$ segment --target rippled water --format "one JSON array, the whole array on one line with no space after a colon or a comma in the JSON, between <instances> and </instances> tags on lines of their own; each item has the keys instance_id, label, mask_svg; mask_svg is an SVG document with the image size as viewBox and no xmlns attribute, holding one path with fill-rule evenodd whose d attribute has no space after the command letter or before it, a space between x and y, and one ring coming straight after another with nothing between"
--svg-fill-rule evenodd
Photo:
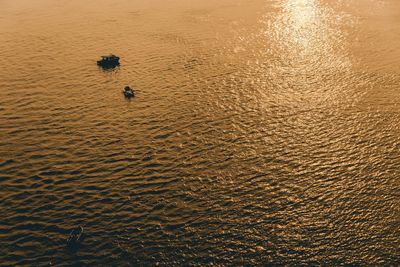
<instances>
[{"instance_id":1,"label":"rippled water","mask_svg":"<svg viewBox=\"0 0 400 267\"><path fill-rule=\"evenodd\" d=\"M399 265L400 260L400 3L396 0L218 0L113 0L80 1L76 0L0 0L0 7L0 265L54 266L207 265L323 264L328 265ZM98 56L112 52L121 57L121 67L105 72L96 66ZM86 238L79 249L71 250L65 246L70 230L79 225L84 226ZM128 102L120 92L126 83L136 88L137 97Z\"/></svg>"}]
</instances>

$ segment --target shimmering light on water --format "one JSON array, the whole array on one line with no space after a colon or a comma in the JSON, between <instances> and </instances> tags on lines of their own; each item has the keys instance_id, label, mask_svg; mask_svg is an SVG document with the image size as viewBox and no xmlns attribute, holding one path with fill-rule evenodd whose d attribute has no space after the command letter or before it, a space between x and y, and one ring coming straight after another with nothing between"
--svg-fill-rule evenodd
<instances>
[{"instance_id":1,"label":"shimmering light on water","mask_svg":"<svg viewBox=\"0 0 400 267\"><path fill-rule=\"evenodd\" d=\"M95 5L77 0L2 0L0 4L0 207L0 265L108 265L112 266L161 265L304 265L400 265L400 168L400 108L400 2L393 0L356 0L344 1L322 0L284 0L160 1L97 0ZM66 248L66 241L71 229L82 224L88 237L77 251ZM98 56L112 52L121 57L121 66L114 70L103 71L96 66ZM120 92L127 83L136 88L137 97L128 102Z\"/></svg>"}]
</instances>

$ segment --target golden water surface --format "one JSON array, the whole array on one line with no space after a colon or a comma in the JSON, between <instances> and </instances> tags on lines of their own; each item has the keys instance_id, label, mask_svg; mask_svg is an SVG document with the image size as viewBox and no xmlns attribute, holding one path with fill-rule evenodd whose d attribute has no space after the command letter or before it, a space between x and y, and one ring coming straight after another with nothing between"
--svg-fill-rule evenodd
<instances>
[{"instance_id":1,"label":"golden water surface","mask_svg":"<svg viewBox=\"0 0 400 267\"><path fill-rule=\"evenodd\" d=\"M399 265L400 259L400 2L395 0L212 0L0 0L0 265L54 266L253 265ZM72 250L65 247L70 230L80 225L84 227L86 237L79 248ZM111 53L121 56L121 66L112 70L102 70L95 64L99 56ZM127 83L136 89L136 97L130 100L123 98L122 89Z\"/></svg>"}]
</instances>

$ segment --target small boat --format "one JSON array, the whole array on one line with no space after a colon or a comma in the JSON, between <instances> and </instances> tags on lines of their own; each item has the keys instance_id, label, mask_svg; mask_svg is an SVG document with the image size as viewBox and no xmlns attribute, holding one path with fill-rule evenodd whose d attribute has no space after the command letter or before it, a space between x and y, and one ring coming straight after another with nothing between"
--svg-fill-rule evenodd
<instances>
[{"instance_id":1,"label":"small boat","mask_svg":"<svg viewBox=\"0 0 400 267\"><path fill-rule=\"evenodd\" d=\"M84 236L83 235L84 230L82 226L79 226L71 231L69 238L67 239L67 243L68 247L75 247L80 244L83 240Z\"/></svg>"},{"instance_id":2,"label":"small boat","mask_svg":"<svg viewBox=\"0 0 400 267\"><path fill-rule=\"evenodd\" d=\"M102 59L97 61L97 65L98 65L104 68L113 68L119 65L120 65L119 60L120 59L119 57L112 54L104 56L103 56L100 58Z\"/></svg>"},{"instance_id":3,"label":"small boat","mask_svg":"<svg viewBox=\"0 0 400 267\"><path fill-rule=\"evenodd\" d=\"M123 91L123 95L124 93L125 97L130 98L135 96L135 94L133 90L133 89L128 86L125 86Z\"/></svg>"}]
</instances>

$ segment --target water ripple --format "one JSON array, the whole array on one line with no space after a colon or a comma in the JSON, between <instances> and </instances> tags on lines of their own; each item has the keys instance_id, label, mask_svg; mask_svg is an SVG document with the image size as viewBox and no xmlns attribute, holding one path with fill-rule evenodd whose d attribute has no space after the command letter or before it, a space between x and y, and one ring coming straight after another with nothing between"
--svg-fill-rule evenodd
<instances>
[{"instance_id":1,"label":"water ripple","mask_svg":"<svg viewBox=\"0 0 400 267\"><path fill-rule=\"evenodd\" d=\"M60 265L163 266L188 265L398 265L400 261L399 192L399 77L398 50L400 24L397 4L392 0L359 2L300 0L270 1L194 1L189 5L181 1L98 1L97 7L77 1L40 1L33 4L18 0L1 2L0 84L0 189L2 217L0 221L0 264L24 266ZM98 56L111 52L121 56L121 67L103 72L95 63ZM68 250L65 239L78 224L85 228L86 239L77 251ZM128 83L137 90L137 96L128 102L120 91Z\"/></svg>"}]
</instances>

